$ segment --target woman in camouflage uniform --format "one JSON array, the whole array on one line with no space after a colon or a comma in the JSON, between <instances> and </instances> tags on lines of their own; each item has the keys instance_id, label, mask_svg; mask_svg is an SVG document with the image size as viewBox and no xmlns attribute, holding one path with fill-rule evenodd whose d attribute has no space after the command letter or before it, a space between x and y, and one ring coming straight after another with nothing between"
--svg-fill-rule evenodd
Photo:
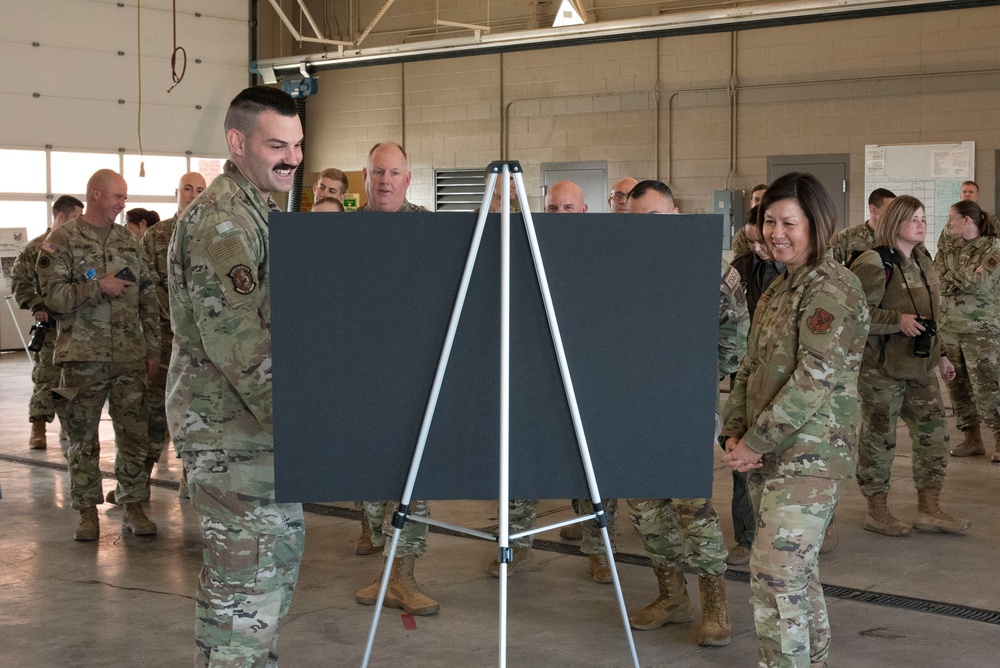
<instances>
[{"instance_id":1,"label":"woman in camouflage uniform","mask_svg":"<svg viewBox=\"0 0 1000 668\"><path fill-rule=\"evenodd\" d=\"M984 455L985 448L981 438L979 425L981 418L992 431L997 444L991 463L1000 464L1000 342L1000 296L997 291L1000 280L1000 244L993 221L973 201L959 201L951 207L946 232L949 236L949 243L942 245L933 264L941 279L942 307L941 328L947 353L955 367L956 377L947 384L956 410L958 427L965 435L965 440L952 450L952 456Z\"/></svg>"},{"instance_id":2,"label":"woman in camouflage uniform","mask_svg":"<svg viewBox=\"0 0 1000 668\"><path fill-rule=\"evenodd\" d=\"M759 300L749 335L747 351L723 413L726 460L737 471L751 471L748 484L757 519L757 530L751 553L751 600L759 643L759 666L795 667L824 666L829 653L830 627L818 574L818 557L824 534L846 482L854 474L854 450L861 416L856 387L870 317L858 278L834 260L828 246L837 220L833 202L815 176L792 172L771 184L760 205L764 214L758 228L774 259L785 264L786 272L775 279Z\"/></svg>"},{"instance_id":3,"label":"woman in camouflage uniform","mask_svg":"<svg viewBox=\"0 0 1000 668\"><path fill-rule=\"evenodd\" d=\"M912 441L912 472L918 495L918 511L913 527L919 531L952 533L968 529L970 522L946 515L938 506L947 460L947 432L941 395L935 371L938 367L945 381L955 377L954 368L948 357L942 355L940 337L933 331L934 321L941 314L939 280L928 256L919 247L927 233L924 204L912 196L905 195L892 199L875 227L875 248L860 255L850 266L864 287L872 322L863 360L859 383L863 413L857 479L868 506L864 529L892 537L909 536L911 527L895 518L888 510L887 499L896 443L896 426L899 416L906 422Z\"/></svg>"}]
</instances>

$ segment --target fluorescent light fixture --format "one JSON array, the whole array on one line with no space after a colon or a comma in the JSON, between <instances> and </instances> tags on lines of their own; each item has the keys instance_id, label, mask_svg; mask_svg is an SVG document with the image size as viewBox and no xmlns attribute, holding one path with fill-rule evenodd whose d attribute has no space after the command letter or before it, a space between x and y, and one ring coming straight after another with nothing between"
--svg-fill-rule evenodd
<instances>
[{"instance_id":1,"label":"fluorescent light fixture","mask_svg":"<svg viewBox=\"0 0 1000 668\"><path fill-rule=\"evenodd\" d=\"M579 6L578 0L562 0L553 23L553 27L558 27L580 25L587 24L585 11Z\"/></svg>"}]
</instances>

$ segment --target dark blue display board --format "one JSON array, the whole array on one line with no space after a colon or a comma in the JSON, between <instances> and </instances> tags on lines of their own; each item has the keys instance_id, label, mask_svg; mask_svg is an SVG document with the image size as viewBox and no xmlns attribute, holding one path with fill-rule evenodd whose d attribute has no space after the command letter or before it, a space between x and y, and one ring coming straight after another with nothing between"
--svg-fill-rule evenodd
<instances>
[{"instance_id":1,"label":"dark blue display board","mask_svg":"<svg viewBox=\"0 0 1000 668\"><path fill-rule=\"evenodd\" d=\"M444 213L278 214L269 217L276 479L278 500L309 502L400 499L476 222L475 214ZM719 215L552 215L538 214L533 217L600 490L604 497L711 497L721 251ZM490 215L413 497L424 499L491 499L499 496L500 258L499 215ZM523 224L518 214L512 214L512 265L510 498L589 498Z\"/></svg>"}]
</instances>

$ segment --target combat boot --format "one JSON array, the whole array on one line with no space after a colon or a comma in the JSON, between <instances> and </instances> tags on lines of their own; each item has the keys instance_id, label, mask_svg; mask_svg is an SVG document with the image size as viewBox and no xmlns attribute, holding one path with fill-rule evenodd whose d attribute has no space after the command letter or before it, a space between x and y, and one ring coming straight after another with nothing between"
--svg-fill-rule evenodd
<instances>
[{"instance_id":1,"label":"combat boot","mask_svg":"<svg viewBox=\"0 0 1000 668\"><path fill-rule=\"evenodd\" d=\"M99 521L96 507L90 507L80 510L80 519L78 525L74 531L73 538L78 541L94 541L98 539L99 535Z\"/></svg>"},{"instance_id":2,"label":"combat boot","mask_svg":"<svg viewBox=\"0 0 1000 668\"><path fill-rule=\"evenodd\" d=\"M130 531L136 535L155 535L157 531L157 526L145 515L140 502L128 502L123 505L122 520L122 528Z\"/></svg>"},{"instance_id":3,"label":"combat boot","mask_svg":"<svg viewBox=\"0 0 1000 668\"><path fill-rule=\"evenodd\" d=\"M589 560L588 574L590 574L595 582L601 584L611 584L613 581L613 576L606 552L599 553L590 555Z\"/></svg>"},{"instance_id":4,"label":"combat boot","mask_svg":"<svg viewBox=\"0 0 1000 668\"><path fill-rule=\"evenodd\" d=\"M726 595L724 581L724 576L720 574L715 576L708 576L704 575L699 577L699 585L701 598L702 618L698 633L698 645L707 647L729 645L731 640L731 624L728 616Z\"/></svg>"},{"instance_id":5,"label":"combat boot","mask_svg":"<svg viewBox=\"0 0 1000 668\"><path fill-rule=\"evenodd\" d=\"M911 527L896 519L889 511L887 507L887 493L877 493L866 498L868 506L868 513L863 525L863 529L892 537L898 537L909 536L912 532Z\"/></svg>"},{"instance_id":6,"label":"combat boot","mask_svg":"<svg viewBox=\"0 0 1000 668\"><path fill-rule=\"evenodd\" d=\"M914 528L919 531L926 532L957 533L967 529L972 525L969 520L953 517L943 512L939 506L941 489L919 489L918 494L918 508Z\"/></svg>"},{"instance_id":7,"label":"combat boot","mask_svg":"<svg viewBox=\"0 0 1000 668\"><path fill-rule=\"evenodd\" d=\"M962 431L965 437L963 441L950 450L952 456L959 457L963 457L981 455L985 455L985 448L983 443L979 423Z\"/></svg>"},{"instance_id":8,"label":"combat boot","mask_svg":"<svg viewBox=\"0 0 1000 668\"><path fill-rule=\"evenodd\" d=\"M46 421L43 417L42 419L32 420L31 423L32 428L29 440L29 450L43 450L47 448L46 437Z\"/></svg>"},{"instance_id":9,"label":"combat boot","mask_svg":"<svg viewBox=\"0 0 1000 668\"><path fill-rule=\"evenodd\" d=\"M512 561L508 563L507 568L508 578L518 572L524 572L533 570L537 570L538 566L534 560L533 551L530 547L513 548ZM500 565L498 559L493 559L488 565L487 573L496 578L500 578Z\"/></svg>"},{"instance_id":10,"label":"combat boot","mask_svg":"<svg viewBox=\"0 0 1000 668\"><path fill-rule=\"evenodd\" d=\"M570 540L575 541L582 540L583 534L582 526L579 522L574 524L568 525L561 528L560 533L560 537L566 540Z\"/></svg>"},{"instance_id":11,"label":"combat boot","mask_svg":"<svg viewBox=\"0 0 1000 668\"><path fill-rule=\"evenodd\" d=\"M385 599L385 606L400 609L409 614L418 616L435 614L440 609L439 603L422 593L414 575L415 555L407 555L395 559Z\"/></svg>"},{"instance_id":12,"label":"combat boot","mask_svg":"<svg viewBox=\"0 0 1000 668\"><path fill-rule=\"evenodd\" d=\"M820 553L825 554L830 552L836 547L839 542L839 533L837 527L835 515L831 520L826 529L824 534L824 538L820 548Z\"/></svg>"},{"instance_id":13,"label":"combat boot","mask_svg":"<svg viewBox=\"0 0 1000 668\"><path fill-rule=\"evenodd\" d=\"M679 566L654 566L654 572L657 578L659 596L651 603L641 610L629 615L630 626L637 630L651 630L659 628L668 623L681 623L693 621L693 612L683 572Z\"/></svg>"},{"instance_id":14,"label":"combat boot","mask_svg":"<svg viewBox=\"0 0 1000 668\"><path fill-rule=\"evenodd\" d=\"M113 505L117 505L116 494L116 485L105 495L105 501Z\"/></svg>"},{"instance_id":15,"label":"combat boot","mask_svg":"<svg viewBox=\"0 0 1000 668\"><path fill-rule=\"evenodd\" d=\"M373 533L367 514L362 510L361 519L361 534L357 540L355 551L355 555L366 555L375 554L381 551L380 547L374 545L372 541Z\"/></svg>"},{"instance_id":16,"label":"combat boot","mask_svg":"<svg viewBox=\"0 0 1000 668\"><path fill-rule=\"evenodd\" d=\"M991 464L1000 464L1000 430L994 432L994 438L996 443L995 451L991 457Z\"/></svg>"}]
</instances>

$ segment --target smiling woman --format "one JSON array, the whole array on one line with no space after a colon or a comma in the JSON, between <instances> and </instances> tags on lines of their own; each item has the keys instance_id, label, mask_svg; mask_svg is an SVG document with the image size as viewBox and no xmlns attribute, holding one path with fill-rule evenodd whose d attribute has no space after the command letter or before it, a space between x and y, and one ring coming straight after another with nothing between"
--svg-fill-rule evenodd
<instances>
[{"instance_id":1,"label":"smiling woman","mask_svg":"<svg viewBox=\"0 0 1000 668\"><path fill-rule=\"evenodd\" d=\"M833 202L813 175L794 173L779 178L768 188L760 205L765 214L758 227L775 260L786 264L786 273L775 279L758 301L744 359L723 412L727 462L737 471L749 471L748 486L757 519L757 529L750 557L752 601L759 644L759 663L763 666L824 664L829 654L830 627L816 564L824 534L848 479L854 474L854 452L860 419L857 386L862 351L868 330L869 315L858 279L836 262L827 248L836 223Z\"/></svg>"}]
</instances>

